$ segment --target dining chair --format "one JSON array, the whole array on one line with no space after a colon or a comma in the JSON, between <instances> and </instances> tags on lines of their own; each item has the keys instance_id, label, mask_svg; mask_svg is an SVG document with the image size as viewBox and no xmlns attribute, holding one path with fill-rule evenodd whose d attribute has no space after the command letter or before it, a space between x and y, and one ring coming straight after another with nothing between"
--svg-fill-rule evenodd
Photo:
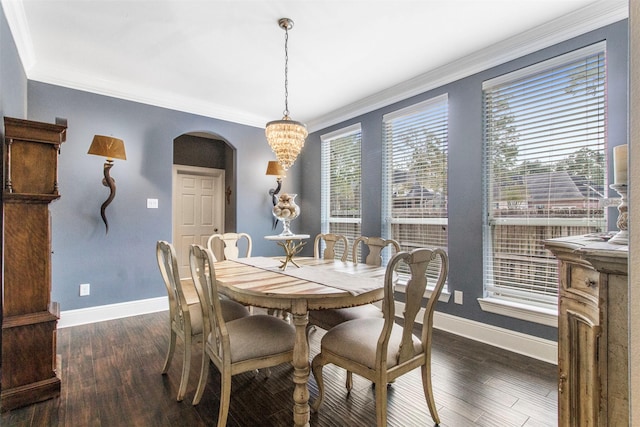
<instances>
[{"instance_id":1,"label":"dining chair","mask_svg":"<svg viewBox=\"0 0 640 427\"><path fill-rule=\"evenodd\" d=\"M387 384L402 375L418 367L421 368L423 390L432 419L436 424L440 422L433 395L431 376L431 348L434 310L448 274L448 258L446 252L439 248L431 249L419 248L409 252L400 252L394 255L387 266L384 281L383 318L364 318L345 322L329 330L322 338L320 353L312 360L312 370L318 386L318 398L312 403L312 409L316 411L321 407L324 395L323 366L331 363L370 380L374 383L377 427L386 426L387 412ZM399 263L405 263L409 266L410 276L406 288L406 299L401 325L395 322L394 272ZM431 295L425 304L423 296L428 282L426 273L430 263L440 257L439 271ZM420 337L413 335L420 312L424 307Z\"/></svg>"},{"instance_id":2,"label":"dining chair","mask_svg":"<svg viewBox=\"0 0 640 427\"><path fill-rule=\"evenodd\" d=\"M207 382L210 361L217 367L221 376L220 406L217 426L224 427L228 416L232 376L244 372L276 366L293 360L293 350L296 334L293 326L276 317L267 315L254 315L227 322L221 314L220 301L216 280L213 254L210 250L197 245L191 245L190 256L190 267L197 292L201 302L201 309L204 327L203 334L206 338L199 381L192 405L197 405L201 399Z\"/></svg>"},{"instance_id":3,"label":"dining chair","mask_svg":"<svg viewBox=\"0 0 640 427\"><path fill-rule=\"evenodd\" d=\"M344 322L362 318L382 318L383 314L381 310L373 304L345 308L320 310L313 310L309 311L307 332L307 336L310 333L311 327L316 326L328 330ZM396 254L400 249L399 243L392 239L383 239L379 237L371 237L359 236L354 242L352 257L354 263L358 263L358 245L363 244L369 246L369 254L365 259L365 264L376 266L381 266L382 262L381 252L387 247L393 247ZM352 387L352 373L347 370L346 382L345 386L350 390Z\"/></svg>"},{"instance_id":4,"label":"dining chair","mask_svg":"<svg viewBox=\"0 0 640 427\"><path fill-rule=\"evenodd\" d=\"M313 310L309 311L309 324L323 329L328 330L346 321L352 320L360 318L373 317L382 318L382 311L376 306L372 304L365 305L347 308L320 310ZM352 257L354 263L358 263L358 253L357 248L361 243L369 246L369 255L365 258L365 263L370 265L379 266L382 264L381 251L387 247L394 247L395 253L400 251L400 245L393 239L384 239L377 237L368 237L360 236L354 242ZM350 375L348 375L347 381L347 387L350 387Z\"/></svg>"},{"instance_id":5,"label":"dining chair","mask_svg":"<svg viewBox=\"0 0 640 427\"><path fill-rule=\"evenodd\" d=\"M244 232L238 233L228 232L230 233L218 234L214 234L209 237L207 241L207 248L214 254L216 254L215 242L220 241L222 245L223 255L219 260L231 260L239 258L247 258L251 256L252 248L252 240L250 235ZM244 245L244 250L242 254L240 253L241 243L243 239L245 240ZM253 307L249 306L248 308L251 314L253 314ZM217 261L217 259L214 255L213 261ZM224 296L222 299L226 299Z\"/></svg>"},{"instance_id":6,"label":"dining chair","mask_svg":"<svg viewBox=\"0 0 640 427\"><path fill-rule=\"evenodd\" d=\"M314 242L314 258L333 259L338 259L336 255L336 249L342 250L342 254L339 258L343 262L347 260L348 256L348 240L344 235L332 233L321 234L316 235ZM321 246L323 240L326 248L322 252L322 256L320 256Z\"/></svg>"},{"instance_id":7,"label":"dining chair","mask_svg":"<svg viewBox=\"0 0 640 427\"><path fill-rule=\"evenodd\" d=\"M167 290L169 303L170 335L169 346L162 371L163 375L167 373L174 355L177 336L183 341L184 345L182 374L177 396L177 401L182 401L186 390L190 369L192 342L202 342L203 324L199 298L194 285L192 279L180 279L178 271L178 265L175 248L168 242L158 240L156 250L157 260L161 274ZM227 300L221 303L225 318L229 321L249 315L249 311L243 305L231 300Z\"/></svg>"},{"instance_id":8,"label":"dining chair","mask_svg":"<svg viewBox=\"0 0 640 427\"><path fill-rule=\"evenodd\" d=\"M396 240L392 239L384 239L380 237L372 237L360 236L354 240L352 251L352 259L354 263L359 263L359 248L361 243L367 247L369 252L365 259L365 264L369 265L380 266L382 265L382 251L387 247L393 247L396 253L400 251L400 246Z\"/></svg>"},{"instance_id":9,"label":"dining chair","mask_svg":"<svg viewBox=\"0 0 640 427\"><path fill-rule=\"evenodd\" d=\"M223 254L224 256L220 259L232 260L241 257L250 257L252 249L252 240L250 235L243 232L239 233L229 232L230 233L218 234L214 234L209 237L207 241L207 248L215 254L216 253L215 242L218 240L222 242ZM245 249L241 255L240 250L239 243L244 239L245 241Z\"/></svg>"}]
</instances>

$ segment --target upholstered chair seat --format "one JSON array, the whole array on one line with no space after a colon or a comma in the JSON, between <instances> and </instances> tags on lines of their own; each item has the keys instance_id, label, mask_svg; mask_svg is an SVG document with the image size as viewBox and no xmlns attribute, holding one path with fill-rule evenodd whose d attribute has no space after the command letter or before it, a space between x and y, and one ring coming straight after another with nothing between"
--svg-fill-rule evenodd
<instances>
[{"instance_id":1,"label":"upholstered chair seat","mask_svg":"<svg viewBox=\"0 0 640 427\"><path fill-rule=\"evenodd\" d=\"M182 289L189 309L192 333L194 335L202 334L203 330L203 321L199 298L192 279L181 279ZM251 315L247 307L235 301L229 299L221 298L220 303L222 314L226 321L231 321Z\"/></svg>"},{"instance_id":2,"label":"upholstered chair seat","mask_svg":"<svg viewBox=\"0 0 640 427\"><path fill-rule=\"evenodd\" d=\"M247 307L235 301L227 299L221 298L220 300L220 304L223 318L227 321L231 321L245 317L250 315L249 311ZM202 322L202 317L200 312L200 319Z\"/></svg>"},{"instance_id":3,"label":"upholstered chair seat","mask_svg":"<svg viewBox=\"0 0 640 427\"><path fill-rule=\"evenodd\" d=\"M292 349L295 341L295 335L294 328L280 319L273 316L265 315L254 315L248 317L240 318L226 323L229 340L230 360L232 364L252 359L257 359L279 353L283 353ZM214 346L215 344L211 341L213 336L209 333L209 345Z\"/></svg>"},{"instance_id":4,"label":"upholstered chair seat","mask_svg":"<svg viewBox=\"0 0 640 427\"><path fill-rule=\"evenodd\" d=\"M333 328L327 338L322 341L323 351L338 354L369 369L375 369L378 340L382 332L385 322L383 318L362 318L351 321L348 325L346 322ZM402 341L403 328L397 324L394 324L389 339L386 367L391 368L398 364L399 348ZM422 345L418 337L412 336L413 345L415 353L422 353Z\"/></svg>"},{"instance_id":5,"label":"upholstered chair seat","mask_svg":"<svg viewBox=\"0 0 640 427\"><path fill-rule=\"evenodd\" d=\"M348 308L321 310L313 310L309 312L310 323L323 329L328 330L347 321L363 318L383 318L383 313L379 308L372 304L365 305Z\"/></svg>"}]
</instances>

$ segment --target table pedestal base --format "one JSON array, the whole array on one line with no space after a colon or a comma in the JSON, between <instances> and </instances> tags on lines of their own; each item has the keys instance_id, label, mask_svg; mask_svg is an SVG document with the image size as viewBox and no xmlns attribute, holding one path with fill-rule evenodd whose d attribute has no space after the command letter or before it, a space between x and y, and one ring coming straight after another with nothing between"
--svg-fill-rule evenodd
<instances>
[{"instance_id":1,"label":"table pedestal base","mask_svg":"<svg viewBox=\"0 0 640 427\"><path fill-rule=\"evenodd\" d=\"M303 314L299 314L293 313L292 320L296 330L296 341L294 347L293 361L292 362L294 369L293 377L294 387L293 400L294 398L293 417L295 426L309 426L310 414L308 380L310 375L309 354L309 349L306 332L306 327L308 323L308 314L305 307Z\"/></svg>"}]
</instances>

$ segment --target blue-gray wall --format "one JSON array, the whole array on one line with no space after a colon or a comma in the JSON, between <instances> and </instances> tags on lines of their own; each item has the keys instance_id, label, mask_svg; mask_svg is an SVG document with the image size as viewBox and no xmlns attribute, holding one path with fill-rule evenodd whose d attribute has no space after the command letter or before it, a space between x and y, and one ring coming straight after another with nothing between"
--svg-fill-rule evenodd
<instances>
[{"instance_id":1,"label":"blue-gray wall","mask_svg":"<svg viewBox=\"0 0 640 427\"><path fill-rule=\"evenodd\" d=\"M607 129L610 155L612 146L627 143L628 51L627 24L625 20L449 84L422 94L313 133L308 138L300 162L305 172L301 177L305 213L300 217L304 229L311 234L320 232L320 193L321 135L360 122L362 129L363 192L362 197L362 234L367 235L382 235L381 202L382 134L382 118L384 114L448 92L449 106L449 129L448 210L449 214L448 243L450 262L449 289L464 291L464 305L440 303L436 309L450 314L552 340L557 340L557 329L485 312L480 309L477 298L483 297L482 232L483 228L482 151L482 82L486 80L602 40L607 42L607 67L608 71L607 94L608 104ZM611 197L618 197L612 192Z\"/></svg>"},{"instance_id":2,"label":"blue-gray wall","mask_svg":"<svg viewBox=\"0 0 640 427\"><path fill-rule=\"evenodd\" d=\"M206 132L218 135L236 148L236 167L237 184L233 192L237 207L237 229L253 235L256 254L279 255L278 247L258 237L272 234L268 190L274 183L264 173L267 163L273 156L261 129L37 82L28 81L28 119L53 123L58 117L68 120L67 142L62 145L59 161L59 181L61 198L51 204L52 222L52 299L61 303L61 311L162 296L166 293L160 278L155 258L156 240L172 238L172 171L174 138L189 132ZM98 210L109 192L101 183L104 158L86 154L94 134L111 135L125 140L127 161L117 160L110 173L117 183L117 195L106 211L110 227L107 235ZM78 297L80 283L91 283L91 296ZM159 199L159 209L146 209L146 198Z\"/></svg>"}]
</instances>

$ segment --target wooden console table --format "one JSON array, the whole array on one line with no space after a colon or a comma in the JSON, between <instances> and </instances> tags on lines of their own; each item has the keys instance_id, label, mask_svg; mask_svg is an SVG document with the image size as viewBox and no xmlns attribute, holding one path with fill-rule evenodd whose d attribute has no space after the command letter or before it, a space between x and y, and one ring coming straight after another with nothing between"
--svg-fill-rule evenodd
<instances>
[{"instance_id":1,"label":"wooden console table","mask_svg":"<svg viewBox=\"0 0 640 427\"><path fill-rule=\"evenodd\" d=\"M547 240L544 245L559 259L558 342L558 406L560 426L629 426L628 351L628 247L606 243L596 236L581 236Z\"/></svg>"}]
</instances>

